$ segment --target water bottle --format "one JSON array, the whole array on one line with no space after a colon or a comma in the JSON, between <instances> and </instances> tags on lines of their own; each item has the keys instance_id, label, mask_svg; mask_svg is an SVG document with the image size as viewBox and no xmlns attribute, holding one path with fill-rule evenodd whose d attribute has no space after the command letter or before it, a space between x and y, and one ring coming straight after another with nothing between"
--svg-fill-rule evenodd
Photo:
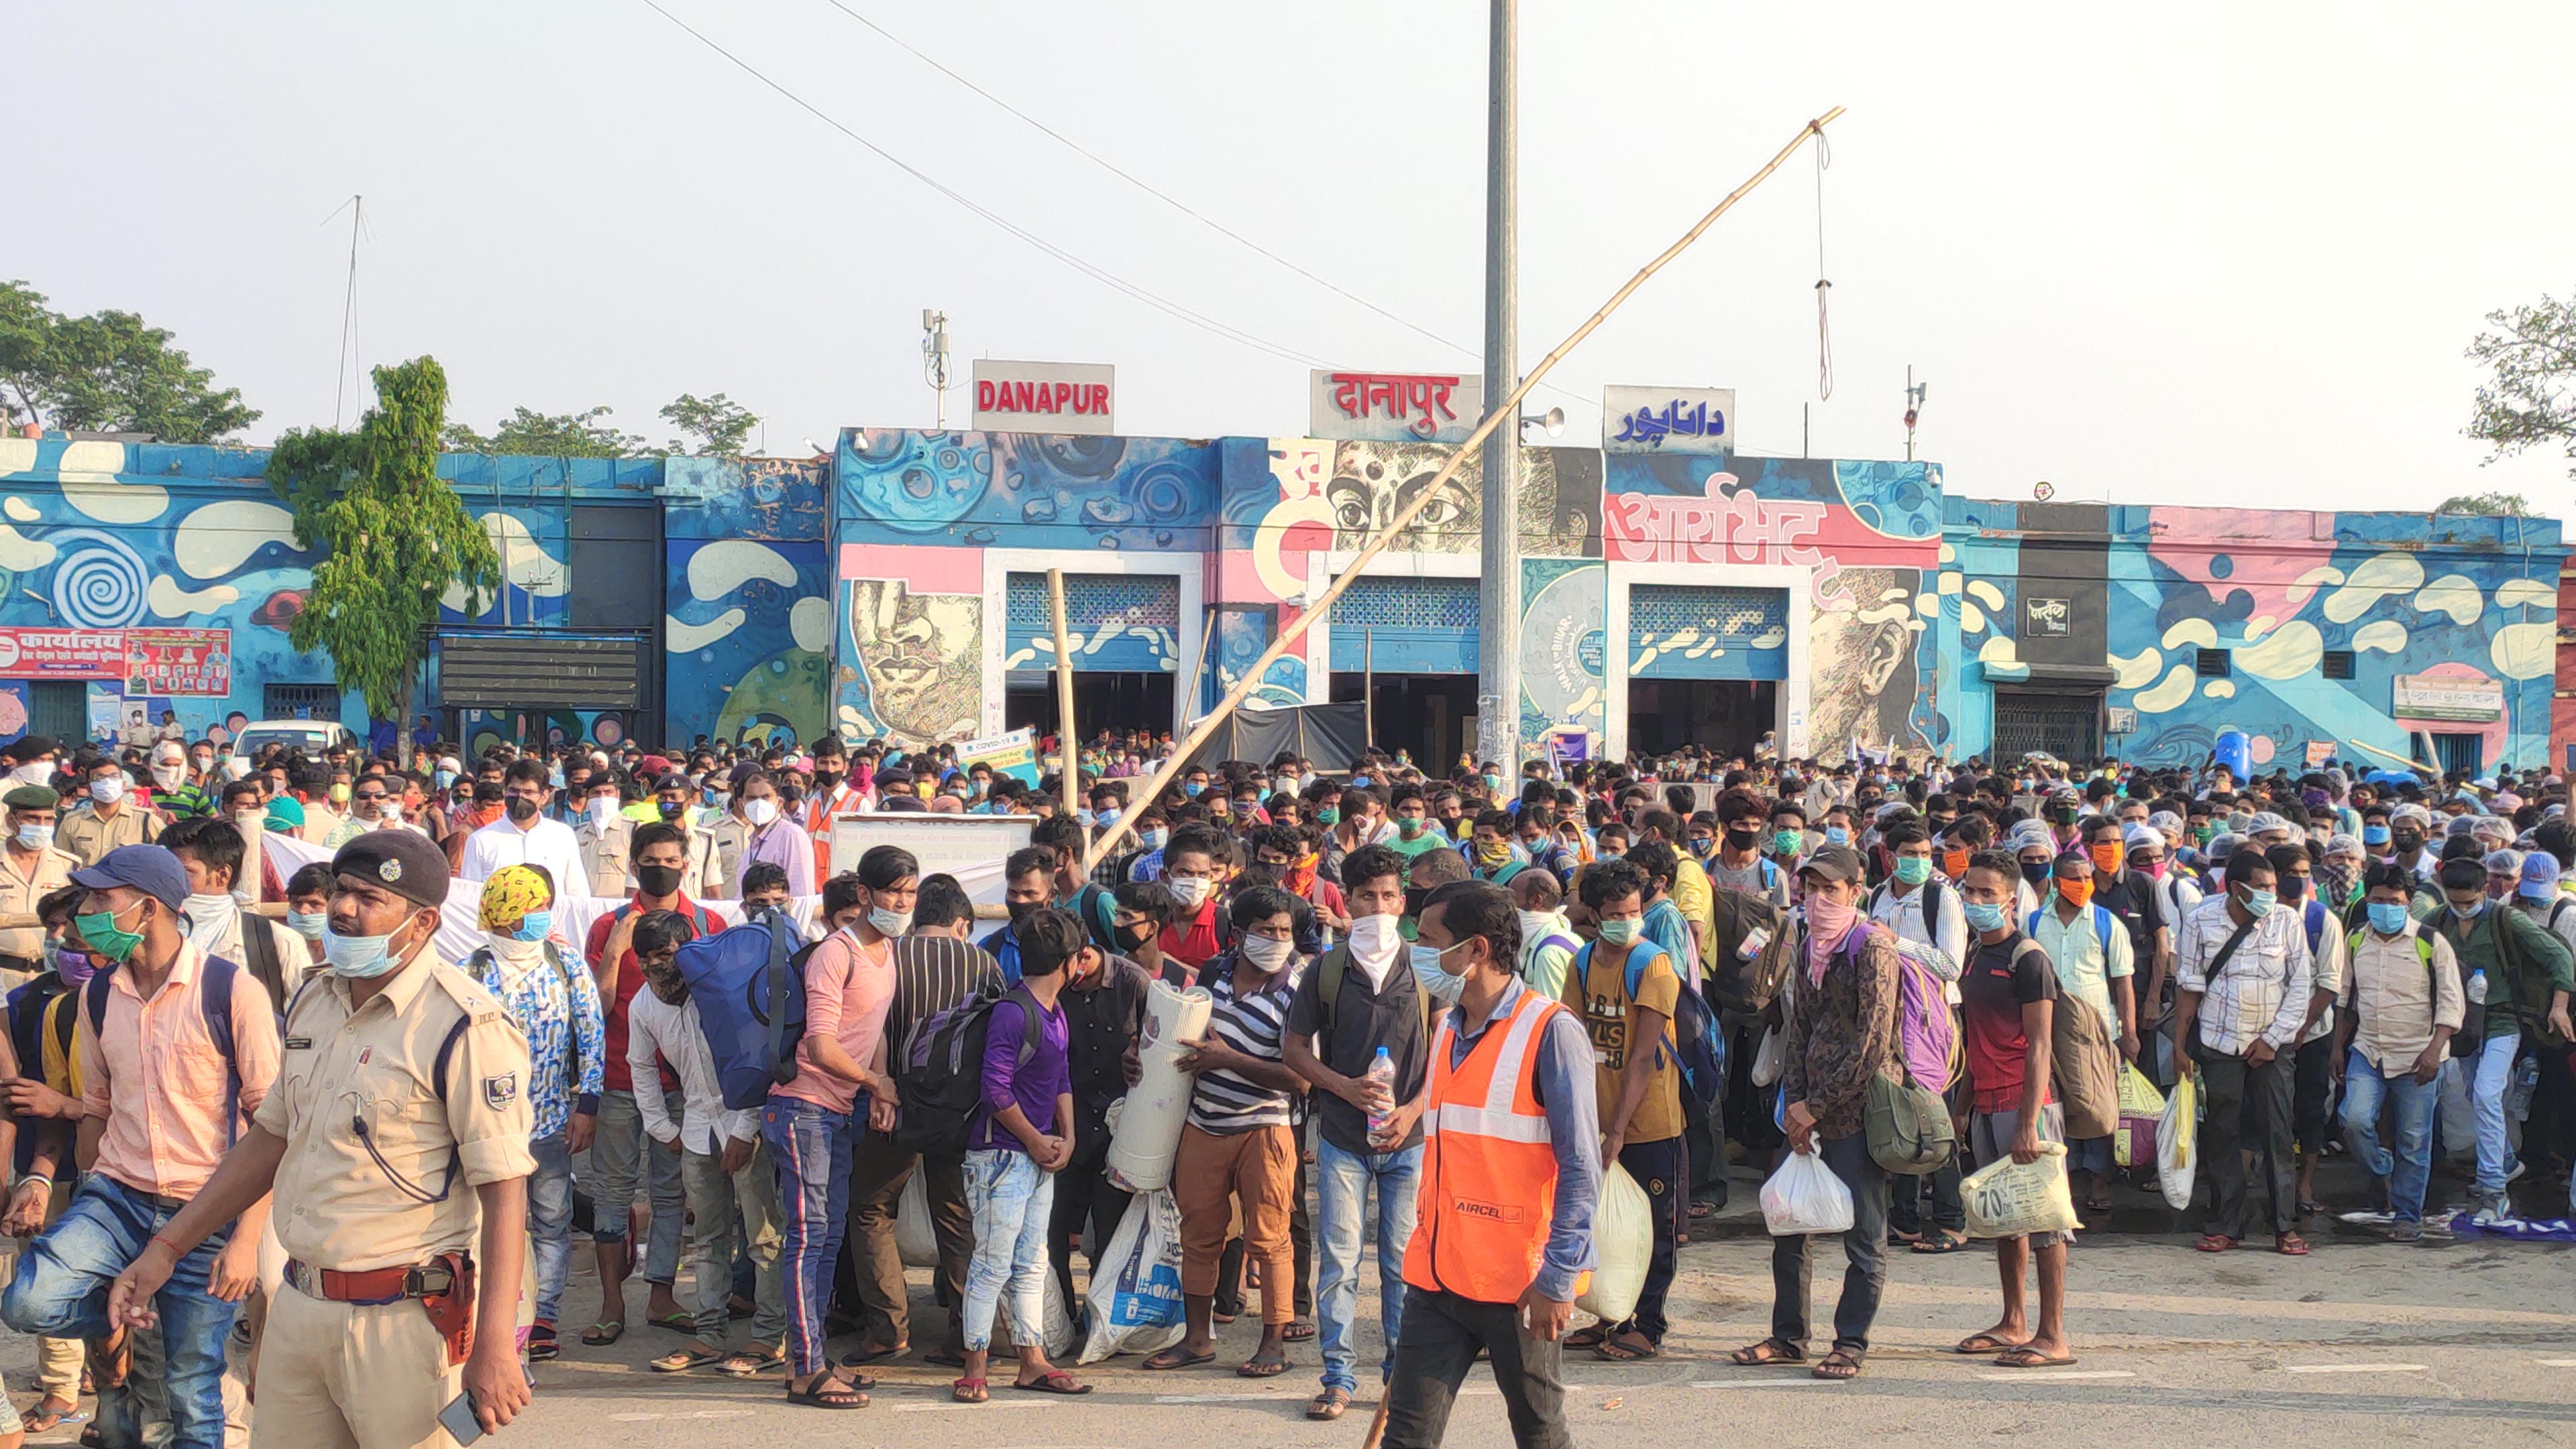
<instances>
[{"instance_id":1,"label":"water bottle","mask_svg":"<svg viewBox=\"0 0 2576 1449\"><path fill-rule=\"evenodd\" d=\"M2527 1120L2532 1100L2539 1078L2539 1068L2536 1058L2524 1058L2505 1096L2505 1111L2509 1118L2518 1121Z\"/></svg>"},{"instance_id":2,"label":"water bottle","mask_svg":"<svg viewBox=\"0 0 2576 1449\"><path fill-rule=\"evenodd\" d=\"M2465 985L2465 994L2470 1004L2483 1005L2487 998L2487 980L2483 970L2471 972Z\"/></svg>"},{"instance_id":3,"label":"water bottle","mask_svg":"<svg viewBox=\"0 0 2576 1449\"><path fill-rule=\"evenodd\" d=\"M1366 1082L1378 1086L1387 1092L1390 1105L1396 1076L1396 1068L1386 1047L1380 1046L1362 1079ZM1374 1138L1383 1133L1389 1120L1388 1114L1372 1111L1367 1118L1368 1133Z\"/></svg>"}]
</instances>

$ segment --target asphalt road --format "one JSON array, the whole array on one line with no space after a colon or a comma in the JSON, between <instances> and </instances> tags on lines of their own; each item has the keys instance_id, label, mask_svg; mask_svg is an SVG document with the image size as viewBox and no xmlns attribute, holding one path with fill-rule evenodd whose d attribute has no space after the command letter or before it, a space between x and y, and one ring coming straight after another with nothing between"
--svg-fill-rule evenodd
<instances>
[{"instance_id":1,"label":"asphalt road","mask_svg":"<svg viewBox=\"0 0 2576 1449\"><path fill-rule=\"evenodd\" d=\"M2024 1434L2099 1449L2131 1444L2260 1443L2270 1449L2415 1441L2457 1445L2576 1444L2576 1256L2568 1248L2478 1241L2400 1248L2367 1231L2316 1229L2312 1256L2288 1260L2256 1247L2218 1258L2193 1252L2162 1210L2130 1206L2107 1232L2087 1233L2073 1252L2070 1326L2082 1361L2070 1370L2010 1371L1945 1350L1995 1317L1998 1292L1990 1249L1933 1257L1897 1253L1865 1374L1853 1384L1822 1384L1798 1369L1741 1370L1724 1362L1726 1351L1764 1335L1770 1298L1768 1244L1738 1216L1684 1249L1664 1357L1628 1366L1570 1355L1570 1421L1578 1442L1660 1446L1763 1442L1946 1446ZM1234 1375L1256 1332L1249 1318L1224 1331L1216 1366L1147 1374L1126 1358L1079 1371L1098 1391L1078 1401L1010 1393L998 1375L991 1404L960 1407L947 1399L948 1373L911 1358L872 1369L882 1380L868 1409L835 1415L786 1403L776 1383L650 1374L644 1362L678 1344L679 1335L639 1326L612 1350L569 1349L565 1360L539 1368L536 1406L501 1442L522 1449L605 1442L687 1449L853 1441L937 1449L1036 1449L1040 1446L1355 1445L1363 1435L1373 1397L1333 1425L1303 1419L1318 1360L1313 1343L1293 1345L1290 1374L1263 1382ZM1501 1402L1488 1378L1471 1377L1448 1437L1457 1446L1509 1445ZM0 1366L23 1402L34 1358L28 1340L0 1342ZM1820 1322L1841 1279L1839 1250L1816 1263ZM583 1253L568 1304L584 1314L595 1299ZM1374 1281L1362 1291L1364 1356L1375 1353ZM940 1316L916 1273L916 1337ZM69 1443L67 1429L32 1443ZM641 1325L640 1289L628 1317Z\"/></svg>"}]
</instances>

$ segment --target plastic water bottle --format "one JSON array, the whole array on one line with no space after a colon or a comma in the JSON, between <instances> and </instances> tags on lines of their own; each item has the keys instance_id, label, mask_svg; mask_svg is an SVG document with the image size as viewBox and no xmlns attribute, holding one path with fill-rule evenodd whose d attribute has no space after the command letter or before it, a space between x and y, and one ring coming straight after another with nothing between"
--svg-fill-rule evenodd
<instances>
[{"instance_id":1,"label":"plastic water bottle","mask_svg":"<svg viewBox=\"0 0 2576 1449\"><path fill-rule=\"evenodd\" d=\"M1391 1104L1396 1074L1396 1068L1386 1047L1380 1046L1363 1077L1364 1081L1379 1087L1389 1094L1388 1099ZM1384 1132L1389 1119L1387 1113L1371 1112L1366 1119L1370 1136L1375 1137Z\"/></svg>"},{"instance_id":2,"label":"plastic water bottle","mask_svg":"<svg viewBox=\"0 0 2576 1449\"><path fill-rule=\"evenodd\" d=\"M2513 1082L2505 1094L2505 1108L2507 1116L2517 1121L2527 1121L2540 1074L2536 1058L2524 1058Z\"/></svg>"}]
</instances>

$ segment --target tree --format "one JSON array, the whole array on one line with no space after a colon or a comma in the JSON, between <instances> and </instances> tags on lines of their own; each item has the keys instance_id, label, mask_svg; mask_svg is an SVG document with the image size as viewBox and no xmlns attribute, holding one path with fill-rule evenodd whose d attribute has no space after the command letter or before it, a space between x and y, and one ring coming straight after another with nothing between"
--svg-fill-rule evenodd
<instances>
[{"instance_id":1,"label":"tree","mask_svg":"<svg viewBox=\"0 0 2576 1449\"><path fill-rule=\"evenodd\" d=\"M703 400L686 393L658 411L660 416L684 433L695 435L695 447L675 438L668 446L668 453L701 456L740 456L759 419L721 392Z\"/></svg>"},{"instance_id":2,"label":"tree","mask_svg":"<svg viewBox=\"0 0 2576 1449\"><path fill-rule=\"evenodd\" d=\"M2517 493L2491 492L2485 494L2456 496L2445 501L2434 510L2438 514L2513 517L2533 517L2524 495Z\"/></svg>"},{"instance_id":3,"label":"tree","mask_svg":"<svg viewBox=\"0 0 2576 1449\"><path fill-rule=\"evenodd\" d=\"M378 401L353 432L291 429L274 446L266 473L272 490L291 506L297 547L323 551L304 608L291 625L290 642L298 651L325 650L334 661L339 687L360 692L373 716L407 722L425 638L438 619L441 597L458 586L467 593L465 615L478 616L502 582L500 562L489 537L437 471L448 394L445 373L433 357L373 370ZM403 765L409 767L409 729L397 729Z\"/></svg>"},{"instance_id":4,"label":"tree","mask_svg":"<svg viewBox=\"0 0 2576 1449\"><path fill-rule=\"evenodd\" d=\"M218 443L262 416L242 403L238 388L216 389L211 370L195 367L167 330L149 326L135 313L103 310L82 318L56 313L23 282L0 282L0 399L0 422L14 426L32 421L59 430L146 432L175 443Z\"/></svg>"},{"instance_id":5,"label":"tree","mask_svg":"<svg viewBox=\"0 0 2576 1449\"><path fill-rule=\"evenodd\" d=\"M2544 295L2537 306L2525 305L2490 313L2486 320L2500 331L2480 333L2465 355L2493 371L2490 380L2476 389L2474 415L2465 433L2490 445L2490 462L2536 447L2558 445L2571 460L2570 477L2576 477L2576 299L2561 301Z\"/></svg>"},{"instance_id":6,"label":"tree","mask_svg":"<svg viewBox=\"0 0 2576 1449\"><path fill-rule=\"evenodd\" d=\"M521 406L514 409L488 437L460 423L446 426L439 441L451 451L510 455L615 458L645 455L644 439L599 422L614 411L605 406L565 415L543 415Z\"/></svg>"}]
</instances>

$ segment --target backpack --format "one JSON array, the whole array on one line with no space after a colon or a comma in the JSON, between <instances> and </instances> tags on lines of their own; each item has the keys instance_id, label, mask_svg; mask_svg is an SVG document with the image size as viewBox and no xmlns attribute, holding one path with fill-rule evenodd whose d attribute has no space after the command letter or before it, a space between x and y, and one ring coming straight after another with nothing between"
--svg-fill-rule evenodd
<instances>
[{"instance_id":1,"label":"backpack","mask_svg":"<svg viewBox=\"0 0 2576 1449\"><path fill-rule=\"evenodd\" d=\"M274 1012L282 1026L288 1001L283 964L280 960L271 924L267 918L254 912L245 910L240 914L240 932L249 971L267 989Z\"/></svg>"},{"instance_id":2,"label":"backpack","mask_svg":"<svg viewBox=\"0 0 2576 1449\"><path fill-rule=\"evenodd\" d=\"M898 1120L892 1136L900 1150L928 1154L953 1154L965 1151L975 1119L983 1113L981 1076L992 1009L1004 999L1015 1001L1023 1011L1024 1031L1017 1060L1023 1065L1037 1052L1046 1013L1024 986L1013 985L996 991L988 986L957 1005L927 1017L914 1028L908 1047L893 1073L898 1092Z\"/></svg>"},{"instance_id":3,"label":"backpack","mask_svg":"<svg viewBox=\"0 0 2576 1449\"><path fill-rule=\"evenodd\" d=\"M2109 1136L2120 1126L2119 1079L2120 1056L2110 1034L2110 1025L2086 1000L2061 990L2052 1013L2051 1068L2067 1139L2076 1141ZM2036 942L2026 935L2014 955L2017 962L2023 950L2040 950Z\"/></svg>"},{"instance_id":4,"label":"backpack","mask_svg":"<svg viewBox=\"0 0 2576 1449\"><path fill-rule=\"evenodd\" d=\"M237 1139L241 1083L231 1016L232 991L241 968L226 958L205 957L200 1006L208 1036L224 1063L226 1074L225 1112L227 1150ZM113 971L99 970L83 988L83 1007L94 1038L102 1034L105 1013L112 987Z\"/></svg>"},{"instance_id":5,"label":"backpack","mask_svg":"<svg viewBox=\"0 0 2576 1449\"><path fill-rule=\"evenodd\" d=\"M1339 993L1344 979L1352 970L1352 957L1346 941L1325 952L1315 967L1318 998L1324 1016L1316 1035L1317 1055L1320 1060L1328 1054ZM1429 994L1421 989L1417 981L1414 988L1420 1007L1424 1029L1424 1043L1427 1048L1431 1039L1430 1025L1431 1005ZM1391 983L1396 977L1390 966L1388 979Z\"/></svg>"},{"instance_id":6,"label":"backpack","mask_svg":"<svg viewBox=\"0 0 2576 1449\"><path fill-rule=\"evenodd\" d=\"M2486 1005L2483 1001L2470 997L2466 991L2467 977L2463 974L2464 1022L2450 1040L2450 1055L2456 1058L2474 1057L2482 1047L2485 1030ZM2434 968L2435 952L2433 944L2423 933L2423 923L2417 923L2414 941L2419 959L2429 973ZM2348 954L2357 955L2367 933L2363 930L2354 930L2347 938Z\"/></svg>"},{"instance_id":7,"label":"backpack","mask_svg":"<svg viewBox=\"0 0 2576 1449\"><path fill-rule=\"evenodd\" d=\"M1764 1012L1781 991L1791 969L1794 932L1787 930L1782 913L1767 900L1725 888L1711 892L1716 956L1703 964L1706 990L1721 1010L1748 1015ZM1745 947L1755 940L1760 942L1748 957Z\"/></svg>"},{"instance_id":8,"label":"backpack","mask_svg":"<svg viewBox=\"0 0 2576 1449\"><path fill-rule=\"evenodd\" d=\"M1679 1069L1684 1090L1704 1108L1717 1102L1723 1093L1727 1069L1727 1050L1723 1030L1688 973L1675 970L1680 983L1675 1011L1656 1050ZM1633 1003L1647 967L1665 952L1642 941L1628 953L1623 972L1623 990ZM1577 981L1586 980L1594 946L1586 945L1580 949L1570 970Z\"/></svg>"},{"instance_id":9,"label":"backpack","mask_svg":"<svg viewBox=\"0 0 2576 1449\"><path fill-rule=\"evenodd\" d=\"M1948 1004L1945 980L1917 955L1899 948L1899 1054L1908 1077L1936 1095L1946 1092L1959 1071L1960 1051L1956 1018ZM1863 921L1844 945L1844 953L1856 956L1863 941L1861 930L1884 932L1901 948L1905 943L1881 925Z\"/></svg>"},{"instance_id":10,"label":"backpack","mask_svg":"<svg viewBox=\"0 0 2576 1449\"><path fill-rule=\"evenodd\" d=\"M674 961L700 1010L701 1030L708 1044L727 1109L752 1110L765 1102L771 1088L792 1082L797 1074L796 1050L805 1030L805 964L815 946L789 947L798 934L782 912L773 909L748 922L711 935L701 935L679 947Z\"/></svg>"},{"instance_id":11,"label":"backpack","mask_svg":"<svg viewBox=\"0 0 2576 1449\"><path fill-rule=\"evenodd\" d=\"M1892 1083L1879 1073L1870 1076L1864 1102L1864 1140L1873 1161L1890 1174L1920 1176L1936 1172L1956 1155L1956 1128L1944 1095L1954 1072L1959 1043L1941 979L1930 967L1899 951L1899 1062L1904 1080ZM1864 921L1847 940L1843 952L1855 955L1870 933L1884 928Z\"/></svg>"}]
</instances>

